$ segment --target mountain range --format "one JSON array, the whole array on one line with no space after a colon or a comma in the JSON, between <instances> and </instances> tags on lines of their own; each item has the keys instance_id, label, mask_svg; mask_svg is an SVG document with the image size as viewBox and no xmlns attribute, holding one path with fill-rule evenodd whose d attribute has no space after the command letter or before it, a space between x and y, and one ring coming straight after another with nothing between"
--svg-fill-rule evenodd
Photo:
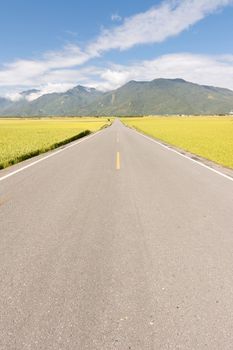
<instances>
[{"instance_id":1,"label":"mountain range","mask_svg":"<svg viewBox=\"0 0 233 350\"><path fill-rule=\"evenodd\" d=\"M134 116L138 115L195 114L228 114L233 112L233 91L227 89L210 86L200 85L189 82L182 79L161 79L163 78L150 81L131 81L119 88L115 90L104 92L99 91L93 88L89 88L79 85L63 93L52 93L43 95L31 101L30 96L40 91L34 89L22 92L19 100L14 102L6 98L0 97L0 116L61 116L65 115L69 116L106 115L127 115Z\"/></svg>"}]
</instances>

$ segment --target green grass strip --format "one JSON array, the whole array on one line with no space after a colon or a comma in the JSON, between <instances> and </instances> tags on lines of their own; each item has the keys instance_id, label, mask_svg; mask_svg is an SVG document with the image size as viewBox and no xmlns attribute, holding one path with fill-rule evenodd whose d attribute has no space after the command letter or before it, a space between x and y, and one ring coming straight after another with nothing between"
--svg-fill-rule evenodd
<instances>
[{"instance_id":1,"label":"green grass strip","mask_svg":"<svg viewBox=\"0 0 233 350\"><path fill-rule=\"evenodd\" d=\"M92 132L89 130L85 130L85 131L66 139L59 142L57 142L48 147L36 150L28 153L22 154L22 155L4 162L0 163L0 169L3 169L23 161L28 159L39 155L57 148L84 137L89 135Z\"/></svg>"}]
</instances>

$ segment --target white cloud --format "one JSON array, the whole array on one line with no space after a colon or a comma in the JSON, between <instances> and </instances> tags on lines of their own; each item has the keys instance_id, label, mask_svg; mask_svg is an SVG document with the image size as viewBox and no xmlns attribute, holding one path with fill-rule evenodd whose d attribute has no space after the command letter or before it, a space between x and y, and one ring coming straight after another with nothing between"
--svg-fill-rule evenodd
<instances>
[{"instance_id":1,"label":"white cloud","mask_svg":"<svg viewBox=\"0 0 233 350\"><path fill-rule=\"evenodd\" d=\"M163 41L168 38L177 35L189 27L220 8L233 3L233 0L171 0L169 1L164 1L161 5L154 7L147 11L125 19L123 24L116 27L110 30L104 30L97 40L90 44L87 52L99 54L110 49L116 49L125 50L139 44L158 43Z\"/></svg>"},{"instance_id":2,"label":"white cloud","mask_svg":"<svg viewBox=\"0 0 233 350\"><path fill-rule=\"evenodd\" d=\"M111 15L111 20L116 22L120 22L122 19L122 17L117 13Z\"/></svg>"},{"instance_id":3,"label":"white cloud","mask_svg":"<svg viewBox=\"0 0 233 350\"><path fill-rule=\"evenodd\" d=\"M16 92L8 92L10 93L6 93L5 96L6 98L14 102L17 102L23 99L23 97L20 93Z\"/></svg>"},{"instance_id":4,"label":"white cloud","mask_svg":"<svg viewBox=\"0 0 233 350\"><path fill-rule=\"evenodd\" d=\"M62 50L58 51L45 52L40 59L20 59L10 63L5 64L0 71L0 85L1 91L19 91L23 88L28 88L35 87L44 91L60 91L61 87L79 83L86 84L89 82L96 84L100 83L100 79L95 75L100 75L101 79L101 85L103 89L109 89L111 83L118 86L133 74L131 67L127 67L128 71L121 71L121 68L112 67L105 69L96 69L92 67L82 68L83 65L91 59L95 58L112 49L125 50L139 44L157 43L163 41L172 36L177 35L206 16L223 7L233 3L233 0L168 0L163 2L158 6L152 8L144 13L140 13L125 19L122 23L117 25L112 29L106 29L94 40L87 45L82 49L75 44L66 45ZM164 66L167 57L168 70L161 71L160 74L166 76L171 69L170 74L175 74L176 76L187 75L178 64L174 68L169 60L169 56L164 56L162 60ZM144 72L141 76L147 76L145 69L149 69L144 61L137 69ZM184 66L188 64L191 68L195 63L192 59L190 62L181 62ZM218 68L220 73L224 69L219 61ZM156 66L161 68L160 63L161 58L156 60ZM204 72L204 65L199 68L195 66L196 73L200 69ZM114 14L111 19L117 19L118 14ZM225 56L223 64L225 68L227 60ZM209 68L206 64L205 72L208 72ZM209 81L214 79L209 75ZM204 73L203 74L199 79L205 77ZM159 71L155 69L154 74ZM215 77L219 73L214 73ZM228 86L230 84L226 78ZM203 65L203 58L201 62ZM221 80L216 78L217 81Z\"/></svg>"},{"instance_id":5,"label":"white cloud","mask_svg":"<svg viewBox=\"0 0 233 350\"><path fill-rule=\"evenodd\" d=\"M65 92L70 89L74 86L74 84L66 83L50 83L43 86L41 86L41 88L38 92L32 93L29 95L25 97L28 101L32 101L38 98L43 95L53 93L53 92L60 93Z\"/></svg>"},{"instance_id":6,"label":"white cloud","mask_svg":"<svg viewBox=\"0 0 233 350\"><path fill-rule=\"evenodd\" d=\"M32 86L36 86L46 79L49 84L48 75L55 70L58 70L77 66L83 64L90 59L90 55L82 51L78 46L74 45L67 45L62 51L52 52L46 52L40 60L18 60L13 63L5 64L2 70L0 70L0 86Z\"/></svg>"},{"instance_id":7,"label":"white cloud","mask_svg":"<svg viewBox=\"0 0 233 350\"><path fill-rule=\"evenodd\" d=\"M107 89L111 87L116 88L129 81L130 80L150 80L158 78L181 78L196 83L206 85L211 85L221 87L225 87L233 90L233 55L221 55L217 56L199 55L184 53L180 53L178 54L172 54L161 56L153 60L139 61L128 66L120 65L112 65L108 68L103 68L102 72L99 72L100 76L99 87Z\"/></svg>"},{"instance_id":8,"label":"white cloud","mask_svg":"<svg viewBox=\"0 0 233 350\"><path fill-rule=\"evenodd\" d=\"M46 93L59 92L64 92L78 84L96 88L105 91L117 88L121 86L130 80L149 81L158 78L182 78L188 81L205 85L209 85L228 88L233 90L233 55L220 55L216 56L198 55L187 53L178 53L176 54L170 54L161 56L152 60L148 60L133 62L129 65L124 65L110 64L106 67L92 66L80 68L78 70L72 69L68 69L54 70L48 73L48 76L44 77L38 81L37 87L40 91L27 97L30 101ZM8 92L7 96L15 100L21 98L14 89L10 95Z\"/></svg>"}]
</instances>

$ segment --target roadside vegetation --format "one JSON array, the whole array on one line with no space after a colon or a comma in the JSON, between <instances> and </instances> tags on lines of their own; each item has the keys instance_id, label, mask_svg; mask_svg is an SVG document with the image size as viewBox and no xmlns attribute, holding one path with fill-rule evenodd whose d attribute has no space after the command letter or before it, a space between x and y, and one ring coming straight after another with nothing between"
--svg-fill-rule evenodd
<instances>
[{"instance_id":1,"label":"roadside vegetation","mask_svg":"<svg viewBox=\"0 0 233 350\"><path fill-rule=\"evenodd\" d=\"M0 169L2 169L26 159L30 158L80 138L98 130L110 124L111 122L111 118L55 118L33 119L22 119L18 118L4 119L0 118Z\"/></svg>"},{"instance_id":2,"label":"roadside vegetation","mask_svg":"<svg viewBox=\"0 0 233 350\"><path fill-rule=\"evenodd\" d=\"M125 124L159 140L183 149L192 153L230 168L233 168L233 117L184 117L177 117L154 117L132 118L122 118L122 120Z\"/></svg>"}]
</instances>

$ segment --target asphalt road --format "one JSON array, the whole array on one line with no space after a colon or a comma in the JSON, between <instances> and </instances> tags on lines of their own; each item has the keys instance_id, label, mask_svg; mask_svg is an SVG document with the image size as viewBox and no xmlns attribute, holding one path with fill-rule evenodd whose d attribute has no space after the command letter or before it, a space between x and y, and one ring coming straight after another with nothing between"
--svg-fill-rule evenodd
<instances>
[{"instance_id":1,"label":"asphalt road","mask_svg":"<svg viewBox=\"0 0 233 350\"><path fill-rule=\"evenodd\" d=\"M88 349L93 350L130 349L145 350L188 349L233 350L233 182L157 144L127 128L117 121L113 126L17 173L0 181L0 350L79 350ZM35 161L30 161L0 173L2 177Z\"/></svg>"}]
</instances>

